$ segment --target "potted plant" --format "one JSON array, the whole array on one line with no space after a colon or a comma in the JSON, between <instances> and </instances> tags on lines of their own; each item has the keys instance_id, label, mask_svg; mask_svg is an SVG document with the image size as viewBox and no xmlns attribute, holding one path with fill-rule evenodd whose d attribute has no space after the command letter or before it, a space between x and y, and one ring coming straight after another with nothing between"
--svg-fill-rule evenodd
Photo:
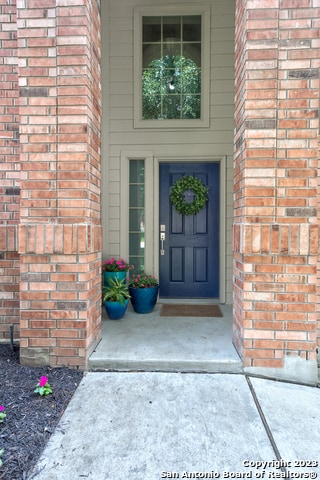
<instances>
[{"instance_id":1,"label":"potted plant","mask_svg":"<svg viewBox=\"0 0 320 480\"><path fill-rule=\"evenodd\" d=\"M149 275L144 273L140 273L138 274L133 274L130 279L128 284L129 292L131 299L131 303L135 312L140 313L148 313L152 311L157 301L159 286L159 282L153 275Z\"/></svg>"},{"instance_id":2,"label":"potted plant","mask_svg":"<svg viewBox=\"0 0 320 480\"><path fill-rule=\"evenodd\" d=\"M126 280L127 273L130 269L134 268L133 265L128 264L123 258L118 259L112 258L103 263L102 267L104 282L105 287L109 285L109 280L114 280L116 277L120 280Z\"/></svg>"},{"instance_id":3,"label":"potted plant","mask_svg":"<svg viewBox=\"0 0 320 480\"><path fill-rule=\"evenodd\" d=\"M110 284L103 287L103 300L105 307L107 313L110 319L114 320L122 318L126 312L130 295L125 280L120 280L116 277L114 280L110 280Z\"/></svg>"}]
</instances>

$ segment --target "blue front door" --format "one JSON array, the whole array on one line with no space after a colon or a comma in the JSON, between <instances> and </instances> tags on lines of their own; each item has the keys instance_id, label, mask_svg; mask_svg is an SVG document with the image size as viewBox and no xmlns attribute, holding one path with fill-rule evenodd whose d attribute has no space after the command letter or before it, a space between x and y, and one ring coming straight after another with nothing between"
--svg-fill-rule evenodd
<instances>
[{"instance_id":1,"label":"blue front door","mask_svg":"<svg viewBox=\"0 0 320 480\"><path fill-rule=\"evenodd\" d=\"M160 296L168 298L219 298L219 209L220 163L162 163L160 167L160 233L159 256ZM207 205L195 215L184 215L177 212L169 199L171 189L177 180L184 175L197 177L209 188Z\"/></svg>"}]
</instances>

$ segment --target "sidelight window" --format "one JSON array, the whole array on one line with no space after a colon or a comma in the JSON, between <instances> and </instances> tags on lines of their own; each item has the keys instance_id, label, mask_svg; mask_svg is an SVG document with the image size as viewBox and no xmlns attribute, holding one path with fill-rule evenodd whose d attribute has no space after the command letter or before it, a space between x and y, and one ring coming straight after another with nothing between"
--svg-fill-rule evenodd
<instances>
[{"instance_id":1,"label":"sidelight window","mask_svg":"<svg viewBox=\"0 0 320 480\"><path fill-rule=\"evenodd\" d=\"M134 272L144 271L145 253L145 163L144 159L139 159L137 160L130 160L129 167L129 263L134 265Z\"/></svg>"}]
</instances>

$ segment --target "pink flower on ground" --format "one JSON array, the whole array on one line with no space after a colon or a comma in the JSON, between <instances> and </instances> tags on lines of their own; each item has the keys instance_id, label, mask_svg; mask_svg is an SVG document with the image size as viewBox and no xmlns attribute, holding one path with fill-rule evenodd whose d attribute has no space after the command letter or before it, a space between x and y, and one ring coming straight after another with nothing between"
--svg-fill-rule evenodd
<instances>
[{"instance_id":1,"label":"pink flower on ground","mask_svg":"<svg viewBox=\"0 0 320 480\"><path fill-rule=\"evenodd\" d=\"M44 387L48 381L48 377L44 376L43 375L40 379L39 384L40 387Z\"/></svg>"}]
</instances>

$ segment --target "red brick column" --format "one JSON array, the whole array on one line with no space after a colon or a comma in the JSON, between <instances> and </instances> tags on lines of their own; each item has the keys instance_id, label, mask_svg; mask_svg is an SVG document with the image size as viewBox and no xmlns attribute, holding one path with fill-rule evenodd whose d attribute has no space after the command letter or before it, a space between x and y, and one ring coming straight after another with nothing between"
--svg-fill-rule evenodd
<instances>
[{"instance_id":1,"label":"red brick column","mask_svg":"<svg viewBox=\"0 0 320 480\"><path fill-rule=\"evenodd\" d=\"M19 277L20 273L19 266L19 256L17 252L17 226L19 222L20 167L19 160L19 124L17 50L16 27L16 6L14 1L0 0L0 49L1 53L0 66L1 89L0 100L0 116L1 120L0 129L0 340L9 338L10 325L14 325L14 334L16 339L19 335Z\"/></svg>"},{"instance_id":2,"label":"red brick column","mask_svg":"<svg viewBox=\"0 0 320 480\"><path fill-rule=\"evenodd\" d=\"M303 0L296 2L285 0L266 0L260 8L262 2L237 0L236 23L236 82L235 115L236 125L234 169L235 173L234 192L235 212L233 246L234 250L234 342L249 371L271 371L280 376L316 381L317 277L318 235L317 203L318 199L317 185L319 118L319 7L319 1Z\"/></svg>"},{"instance_id":3,"label":"red brick column","mask_svg":"<svg viewBox=\"0 0 320 480\"><path fill-rule=\"evenodd\" d=\"M20 100L21 183L21 222L19 232L19 250L21 257L21 363L35 365L68 365L83 368L90 353L100 338L101 312L101 239L100 212L100 23L99 2L46 0L41 2L26 0L18 4L18 24Z\"/></svg>"}]
</instances>

